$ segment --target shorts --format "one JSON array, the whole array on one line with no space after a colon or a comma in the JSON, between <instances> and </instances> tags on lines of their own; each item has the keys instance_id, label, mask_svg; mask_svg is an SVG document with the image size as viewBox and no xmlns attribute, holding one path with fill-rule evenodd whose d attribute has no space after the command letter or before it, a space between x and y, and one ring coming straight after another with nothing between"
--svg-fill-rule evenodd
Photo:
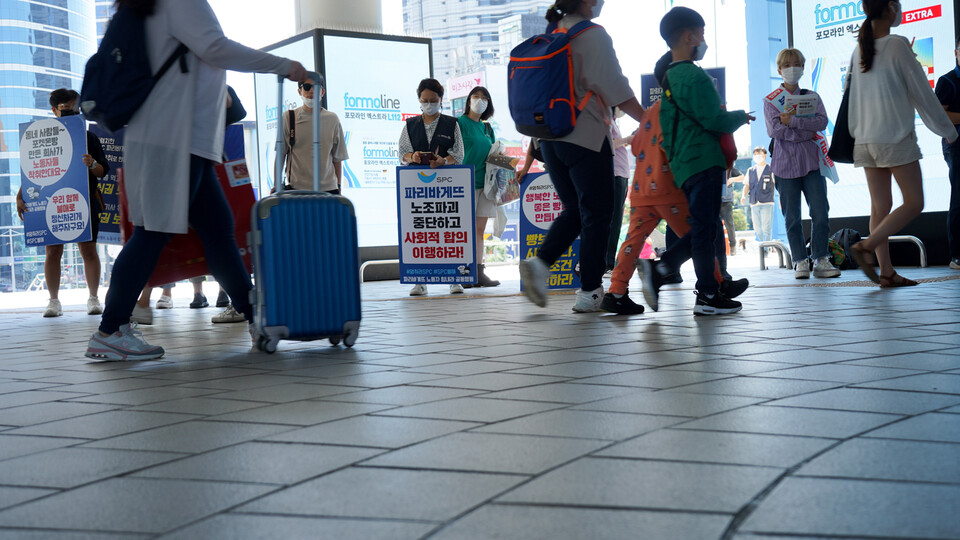
<instances>
[{"instance_id":1,"label":"shorts","mask_svg":"<svg viewBox=\"0 0 960 540\"><path fill-rule=\"evenodd\" d=\"M100 223L100 214L103 210L98 199L94 196L92 196L90 202L91 238L91 242L97 243Z\"/></svg>"},{"instance_id":2,"label":"shorts","mask_svg":"<svg viewBox=\"0 0 960 540\"><path fill-rule=\"evenodd\" d=\"M475 198L476 202L475 207L475 218L496 218L496 203L485 196L483 189L475 189Z\"/></svg>"},{"instance_id":3,"label":"shorts","mask_svg":"<svg viewBox=\"0 0 960 540\"><path fill-rule=\"evenodd\" d=\"M923 156L918 145L916 132L912 131L908 136L898 143L875 143L855 144L853 154L855 167L862 168L892 168L919 161Z\"/></svg>"}]
</instances>

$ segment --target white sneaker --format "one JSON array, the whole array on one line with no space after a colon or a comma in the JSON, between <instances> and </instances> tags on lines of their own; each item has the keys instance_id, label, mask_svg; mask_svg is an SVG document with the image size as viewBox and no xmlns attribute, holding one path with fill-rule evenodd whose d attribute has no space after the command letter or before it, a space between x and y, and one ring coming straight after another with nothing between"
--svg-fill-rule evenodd
<instances>
[{"instance_id":1,"label":"white sneaker","mask_svg":"<svg viewBox=\"0 0 960 540\"><path fill-rule=\"evenodd\" d=\"M427 293L427 289L426 285L422 284L415 284L408 294L411 296L425 296Z\"/></svg>"},{"instance_id":2,"label":"white sneaker","mask_svg":"<svg viewBox=\"0 0 960 540\"><path fill-rule=\"evenodd\" d=\"M61 304L58 299L49 299L48 305L43 314L44 318L57 317L62 316L63 313Z\"/></svg>"},{"instance_id":3,"label":"white sneaker","mask_svg":"<svg viewBox=\"0 0 960 540\"><path fill-rule=\"evenodd\" d=\"M211 318L211 323L236 323L245 321L244 315L237 312L231 304L220 313Z\"/></svg>"},{"instance_id":4,"label":"white sneaker","mask_svg":"<svg viewBox=\"0 0 960 540\"><path fill-rule=\"evenodd\" d=\"M547 282L549 270L545 262L537 257L531 257L519 262L519 270L522 284L523 292L527 298L539 307L545 307L547 302Z\"/></svg>"},{"instance_id":5,"label":"white sneaker","mask_svg":"<svg viewBox=\"0 0 960 540\"><path fill-rule=\"evenodd\" d=\"M145 325L151 325L153 321L153 310L149 307L142 307L136 304L130 318L130 322Z\"/></svg>"},{"instance_id":6,"label":"white sneaker","mask_svg":"<svg viewBox=\"0 0 960 540\"><path fill-rule=\"evenodd\" d=\"M841 273L840 269L836 268L830 261L828 257L821 257L816 260L813 271L814 277L821 278L828 278L839 277Z\"/></svg>"},{"instance_id":7,"label":"white sneaker","mask_svg":"<svg viewBox=\"0 0 960 540\"><path fill-rule=\"evenodd\" d=\"M172 309L173 305L172 298L166 295L162 295L156 302L156 309Z\"/></svg>"},{"instance_id":8,"label":"white sneaker","mask_svg":"<svg viewBox=\"0 0 960 540\"><path fill-rule=\"evenodd\" d=\"M795 264L795 279L808 279L810 276L810 259L805 259Z\"/></svg>"},{"instance_id":9,"label":"white sneaker","mask_svg":"<svg viewBox=\"0 0 960 540\"><path fill-rule=\"evenodd\" d=\"M960 270L960 259L952 259L949 264L949 268L955 270Z\"/></svg>"},{"instance_id":10,"label":"white sneaker","mask_svg":"<svg viewBox=\"0 0 960 540\"><path fill-rule=\"evenodd\" d=\"M85 356L94 359L111 361L144 360L157 359L163 357L164 351L162 347L150 345L143 339L142 335L136 328L136 323L121 326L118 332L105 337L98 332L94 333L89 342Z\"/></svg>"},{"instance_id":11,"label":"white sneaker","mask_svg":"<svg viewBox=\"0 0 960 540\"><path fill-rule=\"evenodd\" d=\"M601 311L600 307L603 299L604 293L603 286L592 291L585 291L581 289L577 293L577 299L572 309L574 312L581 313L588 313Z\"/></svg>"},{"instance_id":12,"label":"white sneaker","mask_svg":"<svg viewBox=\"0 0 960 540\"><path fill-rule=\"evenodd\" d=\"M102 314L103 310L102 306L98 298L94 296L89 296L87 303L87 311L88 315L97 315Z\"/></svg>"},{"instance_id":13,"label":"white sneaker","mask_svg":"<svg viewBox=\"0 0 960 540\"><path fill-rule=\"evenodd\" d=\"M450 292L450 294L463 294L464 292L464 288L459 284L452 284L449 286Z\"/></svg>"}]
</instances>

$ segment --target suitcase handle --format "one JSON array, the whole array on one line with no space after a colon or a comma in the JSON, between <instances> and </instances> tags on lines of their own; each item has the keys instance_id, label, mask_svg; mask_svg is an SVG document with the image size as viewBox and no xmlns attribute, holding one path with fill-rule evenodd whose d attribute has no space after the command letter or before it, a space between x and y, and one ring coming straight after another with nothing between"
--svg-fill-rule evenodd
<instances>
[{"instance_id":1,"label":"suitcase handle","mask_svg":"<svg viewBox=\"0 0 960 540\"><path fill-rule=\"evenodd\" d=\"M283 173L283 162L282 157L284 149L284 142L282 130L282 122L284 110L283 93L284 76L278 74L277 129L275 178L275 189L278 194L284 192ZM313 120L312 164L313 168L313 190L317 192L320 190L320 180L321 176L320 163L320 92L314 91L312 114ZM315 86L325 87L325 81L324 76L317 72L308 72L308 77L314 81Z\"/></svg>"}]
</instances>

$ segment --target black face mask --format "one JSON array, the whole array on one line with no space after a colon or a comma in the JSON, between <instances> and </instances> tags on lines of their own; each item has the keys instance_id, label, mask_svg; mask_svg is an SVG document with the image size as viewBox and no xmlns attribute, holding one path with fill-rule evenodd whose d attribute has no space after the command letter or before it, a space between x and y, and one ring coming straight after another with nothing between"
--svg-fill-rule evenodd
<instances>
[{"instance_id":1,"label":"black face mask","mask_svg":"<svg viewBox=\"0 0 960 540\"><path fill-rule=\"evenodd\" d=\"M60 115L60 117L73 116L79 114L77 111L70 109L61 109L60 111L59 109Z\"/></svg>"}]
</instances>

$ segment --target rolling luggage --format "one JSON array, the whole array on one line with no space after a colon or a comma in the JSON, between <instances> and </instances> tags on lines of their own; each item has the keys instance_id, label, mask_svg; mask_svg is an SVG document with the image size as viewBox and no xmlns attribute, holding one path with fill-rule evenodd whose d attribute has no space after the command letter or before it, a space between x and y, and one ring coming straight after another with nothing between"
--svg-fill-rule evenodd
<instances>
[{"instance_id":1,"label":"rolling luggage","mask_svg":"<svg viewBox=\"0 0 960 540\"><path fill-rule=\"evenodd\" d=\"M250 241L253 251L255 287L251 292L251 302L254 306L254 336L257 348L268 353L274 353L280 340L311 341L328 337L333 346L342 342L350 348L357 339L361 317L357 226L354 208L348 199L319 191L320 175L320 136L319 91L315 91L313 111L313 191L284 191L282 177L282 160L278 158L275 174L276 193L260 199L252 208ZM278 113L277 138L277 156L281 155L284 145L281 118ZM282 78L280 76L278 92L278 111L283 111ZM322 85L322 76L311 72L311 79Z\"/></svg>"}]
</instances>

